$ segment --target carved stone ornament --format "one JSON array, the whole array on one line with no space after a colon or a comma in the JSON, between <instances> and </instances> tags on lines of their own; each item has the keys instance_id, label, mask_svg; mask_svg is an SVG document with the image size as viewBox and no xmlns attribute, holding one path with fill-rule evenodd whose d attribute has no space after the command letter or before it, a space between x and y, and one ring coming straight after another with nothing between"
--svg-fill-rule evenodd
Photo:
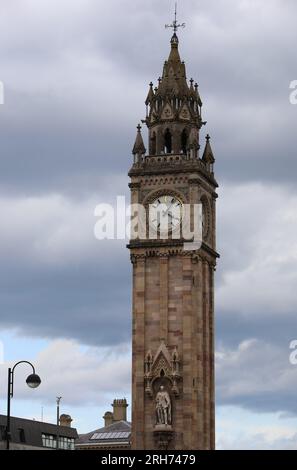
<instances>
[{"instance_id":1,"label":"carved stone ornament","mask_svg":"<svg viewBox=\"0 0 297 470\"><path fill-rule=\"evenodd\" d=\"M164 431L165 430L155 430L154 432L154 436L156 444L156 447L161 450L168 450L169 445L171 441L172 441L174 436L174 432L172 430L168 430Z\"/></svg>"},{"instance_id":2,"label":"carved stone ornament","mask_svg":"<svg viewBox=\"0 0 297 470\"><path fill-rule=\"evenodd\" d=\"M146 356L144 367L145 393L152 398L153 396L153 383L159 378L168 379L171 387L171 391L174 396L178 397L180 393L178 387L178 383L181 379L180 364L180 360L177 348L170 354L164 342L162 342L154 357L149 350ZM167 424L171 424L168 421Z\"/></svg>"}]
</instances>

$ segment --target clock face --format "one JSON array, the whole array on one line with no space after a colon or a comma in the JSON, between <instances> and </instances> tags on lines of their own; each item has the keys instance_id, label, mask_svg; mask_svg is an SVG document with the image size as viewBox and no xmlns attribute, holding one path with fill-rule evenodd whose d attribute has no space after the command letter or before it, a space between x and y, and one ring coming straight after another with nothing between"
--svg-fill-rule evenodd
<instances>
[{"instance_id":1,"label":"clock face","mask_svg":"<svg viewBox=\"0 0 297 470\"><path fill-rule=\"evenodd\" d=\"M162 232L167 232L172 231L176 229L180 226L182 220L183 210L182 211L183 206L181 201L177 197L170 195L162 195L154 200L149 207L149 222L151 226L155 231Z\"/></svg>"}]
</instances>

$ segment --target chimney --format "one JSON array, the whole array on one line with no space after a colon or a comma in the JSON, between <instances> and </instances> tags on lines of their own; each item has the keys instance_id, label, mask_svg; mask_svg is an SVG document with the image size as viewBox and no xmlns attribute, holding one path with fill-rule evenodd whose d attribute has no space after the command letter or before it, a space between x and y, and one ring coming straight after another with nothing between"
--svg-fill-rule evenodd
<instances>
[{"instance_id":1,"label":"chimney","mask_svg":"<svg viewBox=\"0 0 297 470\"><path fill-rule=\"evenodd\" d=\"M113 413L108 411L106 412L105 413L103 417L105 424L104 423L105 427L106 427L112 424L113 422Z\"/></svg>"},{"instance_id":2,"label":"chimney","mask_svg":"<svg viewBox=\"0 0 297 470\"><path fill-rule=\"evenodd\" d=\"M60 417L60 426L71 427L71 422L73 421L70 415L65 414L61 414Z\"/></svg>"},{"instance_id":3,"label":"chimney","mask_svg":"<svg viewBox=\"0 0 297 470\"><path fill-rule=\"evenodd\" d=\"M122 421L127 421L127 409L128 405L126 400L125 398L123 399L114 399L113 404L113 420L114 422L124 420Z\"/></svg>"}]
</instances>

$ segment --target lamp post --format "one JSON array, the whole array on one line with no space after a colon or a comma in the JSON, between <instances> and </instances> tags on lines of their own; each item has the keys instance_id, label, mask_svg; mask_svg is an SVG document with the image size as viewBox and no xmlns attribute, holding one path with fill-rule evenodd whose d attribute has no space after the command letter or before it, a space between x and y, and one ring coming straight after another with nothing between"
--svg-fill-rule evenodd
<instances>
[{"instance_id":1,"label":"lamp post","mask_svg":"<svg viewBox=\"0 0 297 470\"><path fill-rule=\"evenodd\" d=\"M7 414L6 437L6 449L9 450L10 448L11 433L10 432L10 401L13 396L14 376L14 371L16 367L20 364L24 363L29 364L32 368L33 373L28 376L26 380L27 385L31 388L36 388L40 385L41 381L40 377L35 373L35 368L30 362L26 361L18 361L13 367L8 369L8 381L7 404Z\"/></svg>"},{"instance_id":2,"label":"lamp post","mask_svg":"<svg viewBox=\"0 0 297 470\"><path fill-rule=\"evenodd\" d=\"M59 450L59 426L60 410L59 405L60 407L60 402L62 398L63 397L56 397L57 409L57 428L56 445L56 450Z\"/></svg>"}]
</instances>

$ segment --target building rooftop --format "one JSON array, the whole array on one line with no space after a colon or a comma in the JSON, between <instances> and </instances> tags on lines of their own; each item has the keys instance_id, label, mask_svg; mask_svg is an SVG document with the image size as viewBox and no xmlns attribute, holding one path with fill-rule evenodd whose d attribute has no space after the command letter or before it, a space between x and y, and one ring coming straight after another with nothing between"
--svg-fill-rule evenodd
<instances>
[{"instance_id":1,"label":"building rooftop","mask_svg":"<svg viewBox=\"0 0 297 470\"><path fill-rule=\"evenodd\" d=\"M97 429L89 433L79 435L79 439L77 440L76 445L84 445L93 444L105 446L109 444L130 444L131 436L131 422L121 420L113 423L108 426Z\"/></svg>"},{"instance_id":2,"label":"building rooftop","mask_svg":"<svg viewBox=\"0 0 297 470\"><path fill-rule=\"evenodd\" d=\"M54 442L52 446L49 442L45 441L45 437L51 437L53 442L55 439L57 434L57 424L48 423L24 418L11 417L11 443L24 446L41 447L54 447ZM60 440L66 439L75 440L78 438L77 429L66 426L59 426L59 432ZM6 422L6 415L0 415L0 443L5 440Z\"/></svg>"}]
</instances>

